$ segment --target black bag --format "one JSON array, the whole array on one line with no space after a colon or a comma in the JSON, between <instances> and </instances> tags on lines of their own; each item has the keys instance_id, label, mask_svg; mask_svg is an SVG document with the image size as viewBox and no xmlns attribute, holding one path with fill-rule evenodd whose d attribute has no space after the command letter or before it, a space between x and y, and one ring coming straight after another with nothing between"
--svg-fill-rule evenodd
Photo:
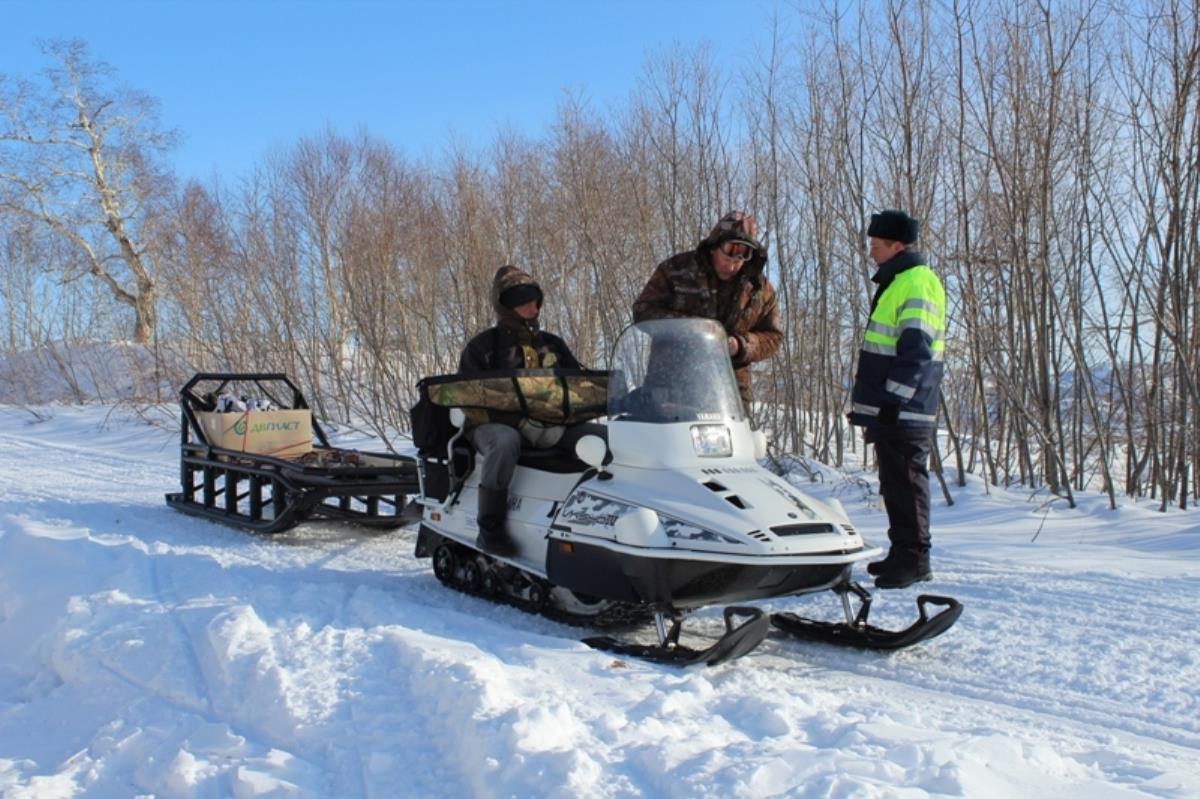
<instances>
[{"instance_id":1,"label":"black bag","mask_svg":"<svg viewBox=\"0 0 1200 799\"><path fill-rule=\"evenodd\" d=\"M450 422L449 408L436 405L430 401L424 379L417 384L419 400L410 410L413 443L421 454L439 454L444 456L448 442L455 432Z\"/></svg>"}]
</instances>

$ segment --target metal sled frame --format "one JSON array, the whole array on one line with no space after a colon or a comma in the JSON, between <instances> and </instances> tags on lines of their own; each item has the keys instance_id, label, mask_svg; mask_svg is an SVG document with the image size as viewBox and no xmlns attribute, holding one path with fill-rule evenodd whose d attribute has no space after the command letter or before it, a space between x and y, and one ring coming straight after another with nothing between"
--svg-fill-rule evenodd
<instances>
[{"instance_id":1,"label":"metal sled frame","mask_svg":"<svg viewBox=\"0 0 1200 799\"><path fill-rule=\"evenodd\" d=\"M350 521L374 527L395 528L411 522L404 505L408 496L419 492L416 465L409 457L387 453L363 453L373 465L314 466L264 454L248 453L211 446L197 417L197 412L212 410L204 394L217 395L232 383L248 386L280 408L305 409L309 407L298 387L283 373L197 373L180 391L181 419L181 491L165 495L167 504L179 511L262 533L278 533L313 518ZM316 449L338 453L315 418L312 423Z\"/></svg>"}]
</instances>

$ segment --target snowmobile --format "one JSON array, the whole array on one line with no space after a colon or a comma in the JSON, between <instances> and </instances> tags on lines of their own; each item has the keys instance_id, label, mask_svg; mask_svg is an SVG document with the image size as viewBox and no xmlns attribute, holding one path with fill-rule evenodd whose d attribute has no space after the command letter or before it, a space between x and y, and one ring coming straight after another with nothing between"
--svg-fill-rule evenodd
<instances>
[{"instance_id":1,"label":"snowmobile","mask_svg":"<svg viewBox=\"0 0 1200 799\"><path fill-rule=\"evenodd\" d=\"M426 412L413 412L422 513L416 548L417 557L431 557L436 577L453 588L512 603L557 618L601 628L653 616L657 643L636 643L601 634L584 640L593 647L665 663L714 665L752 651L775 627L776 634L876 649L900 648L940 635L956 621L963 607L952 598L929 595L918 596L919 620L898 632L869 625L870 594L851 578L854 564L879 556L881 549L866 544L839 503L816 500L759 464L766 451L765 435L752 429L741 405L722 328L708 319L671 319L638 322L620 334L609 371L533 370L426 378L419 386ZM580 438L572 454L539 449L523 453L509 490L507 529L517 551L510 557L493 557L476 546L478 471L471 467L474 455L463 436L467 408L515 409L548 425L604 417L606 434ZM751 602L828 590L840 595L845 621L827 622L785 613L767 614ZM713 644L697 650L679 641L685 615L709 606L724 606L725 632Z\"/></svg>"}]
</instances>

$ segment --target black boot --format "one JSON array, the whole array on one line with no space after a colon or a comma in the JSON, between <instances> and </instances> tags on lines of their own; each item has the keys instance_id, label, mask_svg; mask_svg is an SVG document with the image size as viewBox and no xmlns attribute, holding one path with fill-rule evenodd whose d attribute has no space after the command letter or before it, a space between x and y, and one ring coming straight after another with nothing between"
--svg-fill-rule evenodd
<instances>
[{"instance_id":1,"label":"black boot","mask_svg":"<svg viewBox=\"0 0 1200 799\"><path fill-rule=\"evenodd\" d=\"M507 492L483 488L479 488L479 498L477 520L478 524L477 547L484 552L499 557L510 557L516 553L516 548L505 528L505 521L507 513Z\"/></svg>"},{"instance_id":2,"label":"black boot","mask_svg":"<svg viewBox=\"0 0 1200 799\"><path fill-rule=\"evenodd\" d=\"M882 589L898 589L905 588L917 582L930 581L932 577L928 550L922 551L904 550L898 551L893 549L897 556L892 565L875 579L875 586Z\"/></svg>"},{"instance_id":3,"label":"black boot","mask_svg":"<svg viewBox=\"0 0 1200 799\"><path fill-rule=\"evenodd\" d=\"M895 554L896 550L890 547L887 555L881 560L875 561L868 564L866 568L867 572L871 575L876 576L883 574L890 570L894 566L896 558Z\"/></svg>"}]
</instances>

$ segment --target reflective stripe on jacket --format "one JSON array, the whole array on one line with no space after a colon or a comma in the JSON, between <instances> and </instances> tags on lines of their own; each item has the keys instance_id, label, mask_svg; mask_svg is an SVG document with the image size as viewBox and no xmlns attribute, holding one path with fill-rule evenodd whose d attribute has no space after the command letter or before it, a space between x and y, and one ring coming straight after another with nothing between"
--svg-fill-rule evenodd
<instances>
[{"instance_id":1,"label":"reflective stripe on jacket","mask_svg":"<svg viewBox=\"0 0 1200 799\"><path fill-rule=\"evenodd\" d=\"M860 353L852 396L850 422L870 428L881 427L878 419L882 406L898 405L896 426L910 428L933 427L936 423L940 382L942 378L946 306L944 289L940 280L919 252L904 250L881 266L873 279L879 283Z\"/></svg>"}]
</instances>

